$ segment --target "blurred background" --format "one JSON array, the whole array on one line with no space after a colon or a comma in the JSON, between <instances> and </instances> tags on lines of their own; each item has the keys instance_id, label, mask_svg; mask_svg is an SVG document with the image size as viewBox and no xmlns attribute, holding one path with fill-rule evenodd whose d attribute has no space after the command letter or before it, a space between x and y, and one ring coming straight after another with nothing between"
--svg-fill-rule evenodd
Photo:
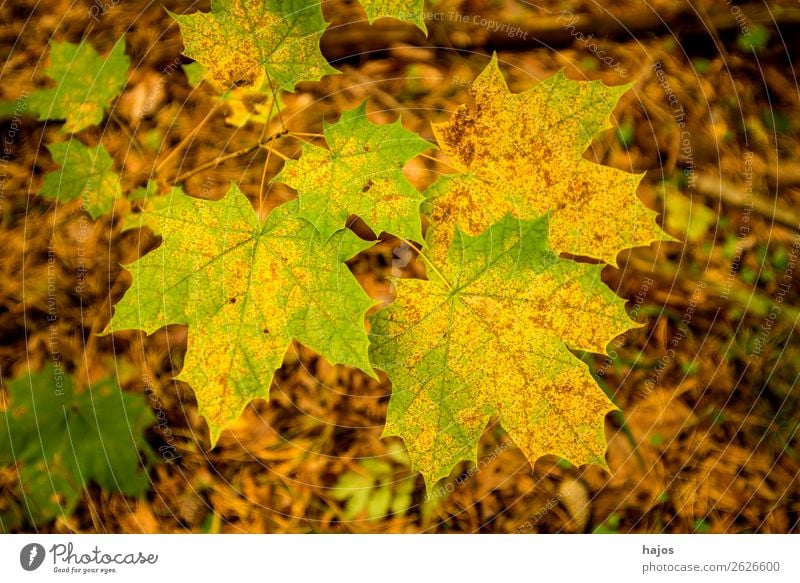
<instances>
[{"instance_id":1,"label":"blurred background","mask_svg":"<svg viewBox=\"0 0 800 583\"><path fill-rule=\"evenodd\" d=\"M532 467L496 422L491 423L480 442L478 466L461 465L427 495L421 476L411 473L401 439L380 439L391 387L354 370L331 366L300 345L290 350L271 390L271 402L254 401L212 451L190 387L174 380L186 352L187 327L171 326L147 337L135 331L97 337L132 279L122 268L160 243L149 228L126 229L122 216L138 205L120 200L112 214L89 220L76 200L62 205L35 195L45 174L57 168L43 144L59 141L59 124L37 122L31 117L0 120L4 144L0 228L0 371L4 382L52 360L51 326L57 326L59 356L78 388L112 377L127 393L143 395L158 421L145 432L153 452L146 467L150 487L141 496L126 496L90 483L73 511L39 523L28 516L17 464L0 468L0 530L51 532L313 532L672 533L797 532L800 524L800 411L798 322L800 317L800 94L797 65L800 7L793 1L722 2L710 0L537 1L435 0L426 3L428 38L411 24L385 18L370 26L357 2L338 0L322 3L329 26L322 39L323 55L343 74L300 85L296 93L281 95L283 119L296 131L312 133L367 98L374 123L402 118L404 126L433 141L430 123L445 121L466 98L469 85L496 50L511 91L524 91L562 68L575 80L601 79L609 85L632 84L615 111L616 128L597 138L585 157L630 172L647 172L638 194L680 242L635 249L604 270L604 280L628 303L631 316L645 325L613 341L610 356L581 355L621 412L607 416L609 471L545 456ZM132 64L127 87L101 126L84 130L80 139L109 149L127 194L146 184L153 167L207 118L187 149L169 160L166 168L192 197L220 198L234 179L257 206L262 178L276 175L283 162L258 150L219 161L220 156L247 148L278 126L269 116L269 94L243 90L224 102L209 84L192 85L178 27L167 14L210 10L209 2L20 0L0 6L2 59L0 98L7 103L50 83L44 74L48 42L87 39L103 55L124 35ZM354 259L350 268L374 298L390 302L388 275L421 275L424 271L408 250L390 238ZM419 157L407 166L407 176L422 190L447 166ZM261 214L295 195L285 186L270 187ZM287 157L299 156L299 141L285 138L277 147ZM59 308L55 323L47 318L53 300ZM56 295L48 294L48 277L56 279Z\"/></svg>"}]
</instances>

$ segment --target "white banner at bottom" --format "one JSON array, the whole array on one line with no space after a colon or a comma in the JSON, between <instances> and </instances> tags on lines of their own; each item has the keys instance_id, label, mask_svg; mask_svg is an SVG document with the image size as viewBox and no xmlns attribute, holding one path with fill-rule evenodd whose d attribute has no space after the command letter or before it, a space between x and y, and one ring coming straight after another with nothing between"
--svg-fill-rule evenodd
<instances>
[{"instance_id":1,"label":"white banner at bottom","mask_svg":"<svg viewBox=\"0 0 800 583\"><path fill-rule=\"evenodd\" d=\"M800 538L796 535L70 535L0 535L0 581L85 581L114 583L170 580L227 581L239 577L261 581L347 583L398 583L442 581L474 582L501 581L542 581L549 577L574 579L584 577L602 581L701 581L726 583L732 581L800 581Z\"/></svg>"}]
</instances>

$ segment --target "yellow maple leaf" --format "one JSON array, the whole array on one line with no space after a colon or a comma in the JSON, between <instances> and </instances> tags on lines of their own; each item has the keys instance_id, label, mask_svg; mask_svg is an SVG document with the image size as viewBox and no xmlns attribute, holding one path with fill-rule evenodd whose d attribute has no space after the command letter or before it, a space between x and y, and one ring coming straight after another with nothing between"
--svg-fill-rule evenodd
<instances>
[{"instance_id":1,"label":"yellow maple leaf","mask_svg":"<svg viewBox=\"0 0 800 583\"><path fill-rule=\"evenodd\" d=\"M616 266L616 255L623 250L661 240L672 240L655 222L656 212L646 207L635 193L642 176L591 162L581 157L598 133L610 128L610 115L619 98L630 86L609 87L598 81L580 82L569 80L560 72L523 93L512 94L505 83L495 55L487 67L469 88L472 103L460 106L448 122L432 125L442 151L460 173L443 177L431 190L433 205L430 218L436 228L432 235L444 238L446 249L456 224L468 234L477 235L509 213L524 219L551 213L550 250L599 259Z\"/></svg>"}]
</instances>

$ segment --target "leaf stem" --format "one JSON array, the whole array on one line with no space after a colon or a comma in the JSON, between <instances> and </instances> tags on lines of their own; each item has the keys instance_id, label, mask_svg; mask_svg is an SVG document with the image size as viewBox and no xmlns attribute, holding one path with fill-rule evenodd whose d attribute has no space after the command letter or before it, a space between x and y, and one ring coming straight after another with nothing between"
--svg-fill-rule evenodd
<instances>
[{"instance_id":1,"label":"leaf stem","mask_svg":"<svg viewBox=\"0 0 800 583\"><path fill-rule=\"evenodd\" d=\"M449 281L437 267L423 252L423 251L412 242L406 239L399 239L414 250L423 261L442 281L446 285L451 292L453 287Z\"/></svg>"},{"instance_id":2,"label":"leaf stem","mask_svg":"<svg viewBox=\"0 0 800 583\"><path fill-rule=\"evenodd\" d=\"M437 163L448 167L458 172L464 174L463 170L456 167L433 156L428 155L423 153L417 154L422 157L433 161Z\"/></svg>"},{"instance_id":3,"label":"leaf stem","mask_svg":"<svg viewBox=\"0 0 800 583\"><path fill-rule=\"evenodd\" d=\"M267 81L271 90L273 98L273 102L277 109L278 115L282 130L287 130L279 103L277 94L273 85L271 79L268 69L264 68L267 77Z\"/></svg>"},{"instance_id":4,"label":"leaf stem","mask_svg":"<svg viewBox=\"0 0 800 583\"><path fill-rule=\"evenodd\" d=\"M263 205L263 203L265 196L264 190L269 162L272 149L268 149L266 159L263 167L259 191L259 196L258 215L260 218ZM277 100L273 97L270 104L270 108L266 120L261 136L260 141L264 142L265 135L270 121L272 117L273 108L277 105Z\"/></svg>"}]
</instances>

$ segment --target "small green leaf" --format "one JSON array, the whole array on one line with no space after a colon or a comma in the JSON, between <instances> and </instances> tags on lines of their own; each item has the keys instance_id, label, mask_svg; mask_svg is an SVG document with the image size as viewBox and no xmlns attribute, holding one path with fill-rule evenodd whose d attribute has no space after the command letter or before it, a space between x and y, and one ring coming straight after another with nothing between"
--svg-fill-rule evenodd
<instances>
[{"instance_id":1,"label":"small green leaf","mask_svg":"<svg viewBox=\"0 0 800 583\"><path fill-rule=\"evenodd\" d=\"M128 200L132 201L143 200L145 201L152 198L158 194L158 189L156 181L150 179L144 187L140 186L133 190L129 196L128 194Z\"/></svg>"},{"instance_id":2,"label":"small green leaf","mask_svg":"<svg viewBox=\"0 0 800 583\"><path fill-rule=\"evenodd\" d=\"M594 534L619 534L619 526L621 521L621 517L615 513L608 517L606 521L602 524L595 528L593 531Z\"/></svg>"},{"instance_id":3,"label":"small green leaf","mask_svg":"<svg viewBox=\"0 0 800 583\"><path fill-rule=\"evenodd\" d=\"M711 61L706 58L699 57L692 60L695 72L701 75L706 74L710 70L711 66Z\"/></svg>"},{"instance_id":4,"label":"small green leaf","mask_svg":"<svg viewBox=\"0 0 800 583\"><path fill-rule=\"evenodd\" d=\"M621 122L616 131L616 138L619 144L624 148L629 149L635 142L635 129L631 121L628 120Z\"/></svg>"},{"instance_id":5,"label":"small green leaf","mask_svg":"<svg viewBox=\"0 0 800 583\"><path fill-rule=\"evenodd\" d=\"M749 27L748 30L739 35L737 39L737 46L744 52L761 52L766 48L771 37L771 33L769 29L760 24L756 24Z\"/></svg>"},{"instance_id":6,"label":"small green leaf","mask_svg":"<svg viewBox=\"0 0 800 583\"><path fill-rule=\"evenodd\" d=\"M791 125L789 117L782 111L774 109L764 109L762 112L762 118L764 127L773 132L781 134L788 134L791 130Z\"/></svg>"},{"instance_id":7,"label":"small green leaf","mask_svg":"<svg viewBox=\"0 0 800 583\"><path fill-rule=\"evenodd\" d=\"M392 500L392 490L391 485L385 485L377 488L367 504L367 515L370 520L375 520L383 518L389 511Z\"/></svg>"},{"instance_id":8,"label":"small green leaf","mask_svg":"<svg viewBox=\"0 0 800 583\"><path fill-rule=\"evenodd\" d=\"M590 56L583 58L580 62L580 66L582 70L589 71L597 71L599 68L598 62L596 58Z\"/></svg>"},{"instance_id":9,"label":"small green leaf","mask_svg":"<svg viewBox=\"0 0 800 583\"><path fill-rule=\"evenodd\" d=\"M777 270L784 270L788 267L789 261L789 256L788 252L785 247L781 247L776 248L772 254L771 263L773 268Z\"/></svg>"},{"instance_id":10,"label":"small green leaf","mask_svg":"<svg viewBox=\"0 0 800 583\"><path fill-rule=\"evenodd\" d=\"M698 534L704 534L710 532L710 523L706 519L701 517L702 518L697 518L694 522L694 532Z\"/></svg>"},{"instance_id":11,"label":"small green leaf","mask_svg":"<svg viewBox=\"0 0 800 583\"><path fill-rule=\"evenodd\" d=\"M393 479L393 465L387 461L376 459L363 459L358 463L363 472L350 471L342 474L330 493L331 497L345 503L343 517L348 520L361 519L378 520L390 513L404 515L410 507L415 484L413 477L397 480Z\"/></svg>"},{"instance_id":12,"label":"small green leaf","mask_svg":"<svg viewBox=\"0 0 800 583\"><path fill-rule=\"evenodd\" d=\"M95 219L112 209L114 202L121 192L119 176L113 169L113 160L102 145L89 148L76 139L67 142L52 144L47 146L53 158L62 168L46 175L39 195L62 202L82 198L82 209L88 212Z\"/></svg>"},{"instance_id":13,"label":"small green leaf","mask_svg":"<svg viewBox=\"0 0 800 583\"><path fill-rule=\"evenodd\" d=\"M563 458L559 458L557 462L557 466L562 469L569 470L574 468L573 464L571 463L567 460Z\"/></svg>"},{"instance_id":14,"label":"small green leaf","mask_svg":"<svg viewBox=\"0 0 800 583\"><path fill-rule=\"evenodd\" d=\"M700 363L696 360L688 362L682 362L681 367L683 373L688 376L692 376L696 374L700 369Z\"/></svg>"},{"instance_id":15,"label":"small green leaf","mask_svg":"<svg viewBox=\"0 0 800 583\"><path fill-rule=\"evenodd\" d=\"M756 280L756 274L751 268L745 267L740 270L739 274L742 281L748 285L753 285Z\"/></svg>"},{"instance_id":16,"label":"small green leaf","mask_svg":"<svg viewBox=\"0 0 800 583\"><path fill-rule=\"evenodd\" d=\"M50 60L44 73L57 84L54 88L37 90L28 97L27 107L38 116L38 120L66 120L62 129L63 133L74 133L101 122L105 111L126 85L130 61L125 52L125 42L123 37L114 47L106 58L100 57L93 47L85 40L79 44L55 42L51 43Z\"/></svg>"},{"instance_id":17,"label":"small green leaf","mask_svg":"<svg viewBox=\"0 0 800 583\"><path fill-rule=\"evenodd\" d=\"M704 238L717 219L717 213L703 204L691 199L670 184L664 184L665 224L667 231L681 237L685 237L688 241L699 242Z\"/></svg>"},{"instance_id":18,"label":"small green leaf","mask_svg":"<svg viewBox=\"0 0 800 583\"><path fill-rule=\"evenodd\" d=\"M399 120L391 124L374 124L367 119L366 101L357 108L343 112L339 121L333 124L324 124L324 135L329 149L304 143L301 159L288 162L275 180L285 183L298 191L300 214L317 228L325 241L344 226L349 215L357 215L378 234L384 232L415 241L422 241L420 212L419 207L424 198L404 177L402 170L407 161L434 146L413 132L404 129Z\"/></svg>"},{"instance_id":19,"label":"small green leaf","mask_svg":"<svg viewBox=\"0 0 800 583\"><path fill-rule=\"evenodd\" d=\"M149 480L142 468L139 452L151 452L142 432L157 420L141 396L122 392L113 380L96 383L88 390L77 394L70 378L62 369L48 365L41 373L29 373L6 383L11 400L9 409L0 413L0 465L18 464L23 493L33 524L39 524L51 520L62 513L70 515L88 482L93 481L108 491L134 496L142 495L148 488Z\"/></svg>"},{"instance_id":20,"label":"small green leaf","mask_svg":"<svg viewBox=\"0 0 800 583\"><path fill-rule=\"evenodd\" d=\"M206 70L204 66L197 62L182 65L183 70L191 87L193 88L197 88L203 80L206 74Z\"/></svg>"}]
</instances>

